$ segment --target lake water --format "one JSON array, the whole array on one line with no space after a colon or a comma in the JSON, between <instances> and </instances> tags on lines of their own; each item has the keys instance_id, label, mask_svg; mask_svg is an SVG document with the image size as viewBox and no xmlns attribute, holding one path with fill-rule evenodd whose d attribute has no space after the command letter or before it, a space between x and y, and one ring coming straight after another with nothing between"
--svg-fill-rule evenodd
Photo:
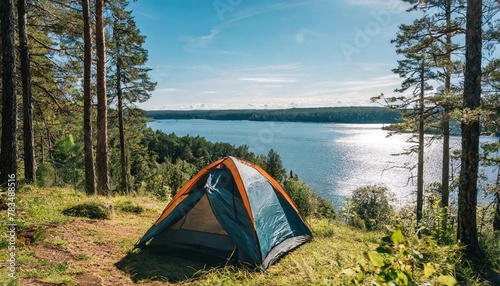
<instances>
[{"instance_id":1,"label":"lake water","mask_svg":"<svg viewBox=\"0 0 500 286\"><path fill-rule=\"evenodd\" d=\"M397 203L406 204L414 200L416 180L412 180L411 176L416 174L416 167L412 172L403 167L416 165L417 155L407 155L393 156L403 152L415 144L407 142L409 135L394 135L387 138L387 131L381 130L382 124L344 124L322 123L232 121L196 120L157 120L147 124L154 130L161 130L166 133L174 133L179 136L189 135L194 136L200 135L213 142L228 142L235 145L247 145L250 151L259 154L266 154L272 148L280 154L284 167L294 172L312 188L334 203L337 207L342 205L345 197L350 195L356 188L366 185L386 185L393 194ZM425 150L425 164L424 179L427 185L433 182L439 182L441 177L441 142L437 140ZM460 137L452 137L449 144L455 149L460 147ZM498 141L497 137L482 137L481 142ZM454 162L451 172L458 173L458 162ZM491 170L489 177L496 178Z\"/></svg>"}]
</instances>

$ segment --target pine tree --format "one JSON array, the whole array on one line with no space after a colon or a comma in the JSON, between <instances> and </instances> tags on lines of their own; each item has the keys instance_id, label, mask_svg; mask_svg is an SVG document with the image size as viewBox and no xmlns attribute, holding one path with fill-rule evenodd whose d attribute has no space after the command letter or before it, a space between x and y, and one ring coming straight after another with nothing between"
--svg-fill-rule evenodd
<instances>
[{"instance_id":1,"label":"pine tree","mask_svg":"<svg viewBox=\"0 0 500 286\"><path fill-rule=\"evenodd\" d=\"M31 82L31 77L30 56L28 44L27 24L26 5L26 0L18 0L18 28L20 52L22 88L23 108L23 131L24 153L24 169L26 182L30 183L35 182L36 166L35 158L34 141L33 116Z\"/></svg>"},{"instance_id":2,"label":"pine tree","mask_svg":"<svg viewBox=\"0 0 500 286\"><path fill-rule=\"evenodd\" d=\"M10 178L12 180L12 175L17 176L17 140L16 136L17 128L18 108L16 92L16 68L14 36L14 27L13 0L1 0L0 5L0 27L2 58L2 132L0 158L0 186L5 187Z\"/></svg>"},{"instance_id":3,"label":"pine tree","mask_svg":"<svg viewBox=\"0 0 500 286\"><path fill-rule=\"evenodd\" d=\"M479 249L477 229L476 211L477 205L477 189L479 157L479 144L480 126L478 109L480 106L481 94L482 30L482 0L467 0L466 29L466 58L464 80L463 107L464 118L462 120L462 148L460 178L458 200L458 220L457 239L465 245L467 256L477 257Z\"/></svg>"},{"instance_id":4,"label":"pine tree","mask_svg":"<svg viewBox=\"0 0 500 286\"><path fill-rule=\"evenodd\" d=\"M131 187L130 176L130 168L125 126L125 121L126 117L125 110L128 105L132 105L138 102L143 102L150 98L150 94L156 84L151 82L148 73L150 69L143 66L147 60L148 53L142 46L145 41L145 37L141 35L139 30L136 26L135 21L131 14L127 9L128 1L118 0L110 2L112 15L111 21L113 36L109 48L109 54L112 66L109 70L110 91L115 94L110 94L111 99L116 98L117 102L119 136L120 146L120 163L121 168L120 173L120 187L124 192L128 193ZM128 117L132 116L130 111Z\"/></svg>"},{"instance_id":5,"label":"pine tree","mask_svg":"<svg viewBox=\"0 0 500 286\"><path fill-rule=\"evenodd\" d=\"M103 16L104 0L95 0L96 18L96 46L97 68L97 143L96 147L97 187L97 192L102 195L111 195L109 176L108 145L107 103L106 84L106 47L104 31L104 18Z\"/></svg>"},{"instance_id":6,"label":"pine tree","mask_svg":"<svg viewBox=\"0 0 500 286\"><path fill-rule=\"evenodd\" d=\"M394 97L386 97L382 95L371 99L376 100L383 99L388 107L400 110L405 110L403 123L397 125L396 131L417 133L417 147L410 149L409 153L414 152L418 153L417 172L416 215L417 223L421 222L423 211L424 178L423 173L424 169L425 123L431 109L426 107L426 92L434 88L426 82L439 78L439 73L433 72L433 65L432 60L427 53L429 50L428 46L429 38L425 32L430 23L430 18L424 17L420 19L416 19L411 25L400 25L398 34L392 42L396 45L396 52L406 57L402 60L398 60L398 67L392 70L403 79L400 87L394 91L404 94L411 90L411 94Z\"/></svg>"},{"instance_id":7,"label":"pine tree","mask_svg":"<svg viewBox=\"0 0 500 286\"><path fill-rule=\"evenodd\" d=\"M70 167L57 164L53 159L53 149L59 141L68 134L79 129L81 118L81 95L80 91L81 65L83 61L83 50L79 47L83 43L82 38L83 24L80 4L72 0L53 1L49 0L41 0L37 1L29 1L27 31L30 39L29 43L30 57L33 112L33 123L38 170L36 178L43 178L50 177L50 182L59 180L58 174L65 169ZM72 168L71 172L81 172Z\"/></svg>"},{"instance_id":8,"label":"pine tree","mask_svg":"<svg viewBox=\"0 0 500 286\"><path fill-rule=\"evenodd\" d=\"M483 131L498 136L500 135L500 57L490 61L483 70L482 75L483 82L482 87L482 108L485 112L482 128ZM494 231L500 231L500 160L499 156L500 152L500 140L499 142L491 143L483 145L484 154L486 165L493 165L497 167L497 175L496 182L491 184L491 188L494 198L493 220L492 225ZM489 27L484 31L483 43L485 43L485 49L491 51L495 51L495 45L500 42L500 20L495 20L497 21L484 23ZM482 18L492 19L486 15ZM499 13L496 8L494 13ZM488 9L485 13L488 14Z\"/></svg>"},{"instance_id":9,"label":"pine tree","mask_svg":"<svg viewBox=\"0 0 500 286\"><path fill-rule=\"evenodd\" d=\"M442 227L446 229L448 222L447 213L447 209L449 205L450 149L450 114L457 106L454 94L459 88L452 86L452 79L456 70L460 63L453 60L452 56L462 52L462 46L453 42L453 37L464 33L465 18L461 15L464 5L464 0L430 0L415 4L411 10L420 10L429 15L429 19L426 31L428 40L423 45L420 49L426 48L429 55L432 57L434 66L442 71L444 79L444 87L441 93L435 96L432 100L436 107L441 109L441 127L443 139L442 158L441 201L440 201L443 212Z\"/></svg>"},{"instance_id":10,"label":"pine tree","mask_svg":"<svg viewBox=\"0 0 500 286\"><path fill-rule=\"evenodd\" d=\"M264 168L276 181L281 182L286 178L286 171L283 167L280 155L274 150L270 149L266 157L265 156L265 161Z\"/></svg>"},{"instance_id":11,"label":"pine tree","mask_svg":"<svg viewBox=\"0 0 500 286\"><path fill-rule=\"evenodd\" d=\"M84 93L83 97L84 105L84 146L85 190L88 195L96 194L95 172L93 142L92 113L92 104L93 100L91 83L92 79L92 33L91 28L90 5L89 0L82 0L82 6L84 26L84 71L83 78L84 82L83 87Z\"/></svg>"}]
</instances>

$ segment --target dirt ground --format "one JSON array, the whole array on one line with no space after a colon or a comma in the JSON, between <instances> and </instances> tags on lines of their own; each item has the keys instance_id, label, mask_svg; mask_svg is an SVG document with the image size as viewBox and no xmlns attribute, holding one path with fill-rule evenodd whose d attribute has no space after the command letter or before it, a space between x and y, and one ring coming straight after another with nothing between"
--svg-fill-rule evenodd
<instances>
[{"instance_id":1,"label":"dirt ground","mask_svg":"<svg viewBox=\"0 0 500 286\"><path fill-rule=\"evenodd\" d=\"M141 228L123 225L113 220L99 221L77 219L71 223L65 225L45 226L44 238L34 243L30 243L30 236L33 232L28 231L24 233L27 248L33 253L34 258L49 266L62 265L75 277L79 285L134 285L130 274L120 270L115 265L127 255L127 251L132 248L134 243L144 232ZM37 278L22 278L21 285L57 285L57 283L50 283L44 282ZM22 265L23 271L32 271L35 265ZM145 282L140 285L160 285L160 282Z\"/></svg>"}]
</instances>

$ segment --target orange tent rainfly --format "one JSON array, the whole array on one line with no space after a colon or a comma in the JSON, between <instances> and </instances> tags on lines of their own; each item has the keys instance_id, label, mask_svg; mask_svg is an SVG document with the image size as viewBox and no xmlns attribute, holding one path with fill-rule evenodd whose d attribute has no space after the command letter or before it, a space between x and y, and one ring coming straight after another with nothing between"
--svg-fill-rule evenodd
<instances>
[{"instance_id":1,"label":"orange tent rainfly","mask_svg":"<svg viewBox=\"0 0 500 286\"><path fill-rule=\"evenodd\" d=\"M194 251L228 259L230 258L266 268L280 257L310 239L312 234L299 215L296 207L290 198L275 180L261 168L247 161L228 156L205 167L180 189L178 193L166 207L157 221L145 234L135 247L164 253L182 251Z\"/></svg>"}]
</instances>

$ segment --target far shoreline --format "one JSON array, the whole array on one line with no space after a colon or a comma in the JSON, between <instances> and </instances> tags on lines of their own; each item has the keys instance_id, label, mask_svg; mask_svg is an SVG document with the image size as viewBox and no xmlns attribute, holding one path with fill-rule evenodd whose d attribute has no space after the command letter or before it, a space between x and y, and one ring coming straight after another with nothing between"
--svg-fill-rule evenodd
<instances>
[{"instance_id":1,"label":"far shoreline","mask_svg":"<svg viewBox=\"0 0 500 286\"><path fill-rule=\"evenodd\" d=\"M399 111L394 110L384 107L356 106L351 107L326 107L304 108L276 109L236 109L214 110L152 110L146 111L146 117L156 120L167 119L195 119L218 120L231 120L240 121L244 120L253 121L268 121L328 123L378 124L391 124L401 122L401 116Z\"/></svg>"}]
</instances>

